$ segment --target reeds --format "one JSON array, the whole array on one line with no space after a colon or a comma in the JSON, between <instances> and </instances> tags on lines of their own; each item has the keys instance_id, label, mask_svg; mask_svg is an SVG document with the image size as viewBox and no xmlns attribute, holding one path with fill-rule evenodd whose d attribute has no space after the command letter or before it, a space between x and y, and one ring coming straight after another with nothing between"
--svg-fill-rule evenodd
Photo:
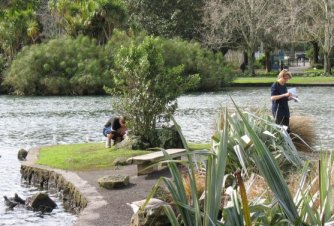
<instances>
[{"instance_id":1,"label":"reeds","mask_svg":"<svg viewBox=\"0 0 334 226\"><path fill-rule=\"evenodd\" d=\"M290 118L290 122L289 127L291 132L290 135L297 150L300 151L308 152L312 151L312 147L315 145L316 141L316 134L314 125L314 121L311 117L307 116L293 116Z\"/></svg>"}]
</instances>

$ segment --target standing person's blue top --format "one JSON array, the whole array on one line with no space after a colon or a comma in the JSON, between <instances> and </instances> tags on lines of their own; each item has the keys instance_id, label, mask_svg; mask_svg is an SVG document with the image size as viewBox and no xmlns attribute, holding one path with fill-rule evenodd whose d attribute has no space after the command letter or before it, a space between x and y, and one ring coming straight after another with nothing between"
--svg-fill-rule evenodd
<instances>
[{"instance_id":1,"label":"standing person's blue top","mask_svg":"<svg viewBox=\"0 0 334 226\"><path fill-rule=\"evenodd\" d=\"M289 110L288 102L291 98L291 94L287 90L286 84L288 80L292 78L291 74L290 73L287 69L283 69L279 74L278 76L278 80L271 85L271 91L272 109L272 113L276 123L282 125L289 126L290 111Z\"/></svg>"}]
</instances>

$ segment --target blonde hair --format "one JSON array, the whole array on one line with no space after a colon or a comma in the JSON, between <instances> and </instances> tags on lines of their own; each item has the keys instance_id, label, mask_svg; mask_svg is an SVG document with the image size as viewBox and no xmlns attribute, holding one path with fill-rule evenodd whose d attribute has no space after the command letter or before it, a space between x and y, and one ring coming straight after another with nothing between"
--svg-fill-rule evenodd
<instances>
[{"instance_id":1,"label":"blonde hair","mask_svg":"<svg viewBox=\"0 0 334 226\"><path fill-rule=\"evenodd\" d=\"M288 69L284 69L281 71L280 72L278 75L278 79L283 78L284 75L288 75L291 80L292 76L290 72L289 73Z\"/></svg>"}]
</instances>

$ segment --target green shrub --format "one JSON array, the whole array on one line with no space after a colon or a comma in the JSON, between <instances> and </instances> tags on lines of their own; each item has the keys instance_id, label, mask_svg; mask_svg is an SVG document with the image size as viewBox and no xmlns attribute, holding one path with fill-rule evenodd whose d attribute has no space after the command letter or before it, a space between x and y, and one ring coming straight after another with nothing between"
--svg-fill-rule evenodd
<instances>
[{"instance_id":1,"label":"green shrub","mask_svg":"<svg viewBox=\"0 0 334 226\"><path fill-rule=\"evenodd\" d=\"M325 76L325 74L322 70L322 72L316 71L317 72L312 72L306 73L302 76L306 77L316 77Z\"/></svg>"},{"instance_id":2,"label":"green shrub","mask_svg":"<svg viewBox=\"0 0 334 226\"><path fill-rule=\"evenodd\" d=\"M165 40L163 45L164 53L164 58L167 66L172 67L181 64L185 66L184 75L195 74L200 74L201 81L197 89L204 91L211 91L220 89L232 81L233 77L230 69L224 59L224 55L220 52L216 53L208 49L201 47L200 43L196 42L190 42L179 39L172 39L168 40Z\"/></svg>"},{"instance_id":3,"label":"green shrub","mask_svg":"<svg viewBox=\"0 0 334 226\"><path fill-rule=\"evenodd\" d=\"M65 38L55 39L43 44L35 45L23 48L11 65L5 76L4 84L9 85L15 94L20 95L72 95L95 94L103 92L103 85L107 84L111 84L111 78L108 72L110 68L111 56L108 56L102 47L96 45L95 41L83 36L81 36L75 39Z\"/></svg>"},{"instance_id":4,"label":"green shrub","mask_svg":"<svg viewBox=\"0 0 334 226\"><path fill-rule=\"evenodd\" d=\"M261 69L265 68L266 64L265 59L266 61L266 59L265 55L261 55L260 57L256 59L254 67L256 68L254 69Z\"/></svg>"},{"instance_id":5,"label":"green shrub","mask_svg":"<svg viewBox=\"0 0 334 226\"><path fill-rule=\"evenodd\" d=\"M176 110L176 98L198 81L196 75L186 80L181 74L184 68L181 64L172 68L166 67L162 53L162 40L158 38L147 37L139 44L132 43L130 46L120 48L119 52L115 56L115 69L113 73L114 88L108 90L111 94L116 95L121 99L113 98L113 109L129 118L131 131L134 135L139 137L141 141L146 142L153 146L157 139L155 139L156 133L155 131L157 116L161 114L172 113Z\"/></svg>"},{"instance_id":6,"label":"green shrub","mask_svg":"<svg viewBox=\"0 0 334 226\"><path fill-rule=\"evenodd\" d=\"M312 67L318 69L324 69L324 65L320 63L316 63L318 64L313 64Z\"/></svg>"},{"instance_id":7,"label":"green shrub","mask_svg":"<svg viewBox=\"0 0 334 226\"><path fill-rule=\"evenodd\" d=\"M222 53L215 53L208 49L204 48L197 42L191 42L180 39L165 39L161 38L163 51L163 56L166 67L172 68L181 64L185 66L182 75L186 77L193 74L199 74L201 80L198 86L193 89L206 91L207 90L211 91L220 89L231 82L233 78L231 71L226 62ZM127 46L132 42L137 44L142 42L147 35L144 33L135 34L115 31L112 37L109 41L106 47L110 52L116 51L122 46Z\"/></svg>"}]
</instances>

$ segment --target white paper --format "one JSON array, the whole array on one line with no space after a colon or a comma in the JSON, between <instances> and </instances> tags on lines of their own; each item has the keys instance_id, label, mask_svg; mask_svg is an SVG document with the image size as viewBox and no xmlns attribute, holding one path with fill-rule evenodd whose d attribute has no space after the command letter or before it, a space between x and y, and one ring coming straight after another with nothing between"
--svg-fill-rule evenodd
<instances>
[{"instance_id":1,"label":"white paper","mask_svg":"<svg viewBox=\"0 0 334 226\"><path fill-rule=\"evenodd\" d=\"M288 89L288 92L292 94L292 96L297 96L297 89L295 87L293 88Z\"/></svg>"},{"instance_id":2,"label":"white paper","mask_svg":"<svg viewBox=\"0 0 334 226\"><path fill-rule=\"evenodd\" d=\"M291 93L291 98L296 101L299 102L299 100L297 94L297 90L295 87L293 88L288 89L288 92Z\"/></svg>"}]
</instances>

